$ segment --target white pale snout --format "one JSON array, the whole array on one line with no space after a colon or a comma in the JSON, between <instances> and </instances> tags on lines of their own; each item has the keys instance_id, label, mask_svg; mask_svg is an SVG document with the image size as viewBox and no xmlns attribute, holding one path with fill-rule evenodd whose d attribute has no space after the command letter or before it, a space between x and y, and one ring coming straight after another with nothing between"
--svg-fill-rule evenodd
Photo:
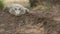
<instances>
[{"instance_id":1,"label":"white pale snout","mask_svg":"<svg viewBox=\"0 0 60 34\"><path fill-rule=\"evenodd\" d=\"M17 10L15 11L15 15L19 16L17 15L19 15L21 11Z\"/></svg>"},{"instance_id":2,"label":"white pale snout","mask_svg":"<svg viewBox=\"0 0 60 34\"><path fill-rule=\"evenodd\" d=\"M29 10L23 6L19 4L12 4L8 6L9 9L9 13L14 15L17 16L24 14L27 12L29 12Z\"/></svg>"}]
</instances>

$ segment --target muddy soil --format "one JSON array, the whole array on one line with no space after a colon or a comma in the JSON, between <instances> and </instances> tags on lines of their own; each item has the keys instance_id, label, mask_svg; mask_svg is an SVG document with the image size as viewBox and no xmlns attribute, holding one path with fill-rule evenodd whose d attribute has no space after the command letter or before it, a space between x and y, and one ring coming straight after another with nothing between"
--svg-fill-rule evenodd
<instances>
[{"instance_id":1,"label":"muddy soil","mask_svg":"<svg viewBox=\"0 0 60 34\"><path fill-rule=\"evenodd\" d=\"M59 12L54 12L54 11L56 11L57 9L54 8L54 9L53 8L50 11L53 11L53 12L49 12L48 14L47 12L43 12L43 10L42 11L41 10L37 11L37 10L32 10L32 11L30 11L30 13L26 13L26 14L19 16L18 17L11 14L8 11L0 11L0 34L60 34L60 20L58 22L57 17L59 19L58 16L60 17L59 15L60 15L60 13ZM53 11L53 10L55 10Z\"/></svg>"}]
</instances>

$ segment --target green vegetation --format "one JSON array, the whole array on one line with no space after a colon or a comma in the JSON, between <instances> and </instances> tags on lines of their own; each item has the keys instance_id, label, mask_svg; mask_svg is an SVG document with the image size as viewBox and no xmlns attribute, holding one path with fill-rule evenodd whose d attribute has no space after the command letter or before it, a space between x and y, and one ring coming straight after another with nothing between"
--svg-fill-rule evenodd
<instances>
[{"instance_id":1,"label":"green vegetation","mask_svg":"<svg viewBox=\"0 0 60 34\"><path fill-rule=\"evenodd\" d=\"M49 12L49 11L52 7L53 5L50 3L46 3L46 7L48 8L44 9Z\"/></svg>"},{"instance_id":2,"label":"green vegetation","mask_svg":"<svg viewBox=\"0 0 60 34\"><path fill-rule=\"evenodd\" d=\"M48 8L49 10L52 6L52 4L51 3L47 3L46 5Z\"/></svg>"},{"instance_id":3,"label":"green vegetation","mask_svg":"<svg viewBox=\"0 0 60 34\"><path fill-rule=\"evenodd\" d=\"M2 1L0 0L0 9L4 9L2 8L4 7L3 0Z\"/></svg>"}]
</instances>

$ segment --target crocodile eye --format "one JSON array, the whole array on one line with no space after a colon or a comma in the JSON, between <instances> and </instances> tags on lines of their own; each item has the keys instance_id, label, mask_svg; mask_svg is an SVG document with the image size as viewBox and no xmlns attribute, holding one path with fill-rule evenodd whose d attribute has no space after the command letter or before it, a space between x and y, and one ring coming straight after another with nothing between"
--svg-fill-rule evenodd
<instances>
[{"instance_id":1,"label":"crocodile eye","mask_svg":"<svg viewBox=\"0 0 60 34\"><path fill-rule=\"evenodd\" d=\"M21 10L21 8L18 9Z\"/></svg>"},{"instance_id":2,"label":"crocodile eye","mask_svg":"<svg viewBox=\"0 0 60 34\"><path fill-rule=\"evenodd\" d=\"M14 9L17 10L17 8Z\"/></svg>"}]
</instances>

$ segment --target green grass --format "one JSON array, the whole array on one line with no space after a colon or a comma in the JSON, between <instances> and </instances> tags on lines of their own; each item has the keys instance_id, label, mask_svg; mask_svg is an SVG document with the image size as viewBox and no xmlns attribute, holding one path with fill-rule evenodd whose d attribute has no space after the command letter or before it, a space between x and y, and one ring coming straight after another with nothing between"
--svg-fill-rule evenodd
<instances>
[{"instance_id":1,"label":"green grass","mask_svg":"<svg viewBox=\"0 0 60 34\"><path fill-rule=\"evenodd\" d=\"M47 11L49 12L49 11L52 7L53 5L50 3L46 3L46 7L48 7L44 10Z\"/></svg>"}]
</instances>

